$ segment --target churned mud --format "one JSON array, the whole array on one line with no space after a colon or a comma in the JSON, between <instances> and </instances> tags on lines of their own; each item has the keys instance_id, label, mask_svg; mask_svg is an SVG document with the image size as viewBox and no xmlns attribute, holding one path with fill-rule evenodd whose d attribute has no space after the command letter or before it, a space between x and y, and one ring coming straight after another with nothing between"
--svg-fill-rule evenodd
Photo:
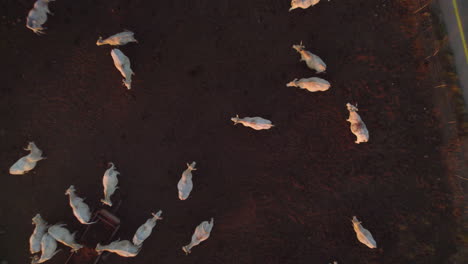
<instances>
[{"instance_id":1,"label":"churned mud","mask_svg":"<svg viewBox=\"0 0 468 264\"><path fill-rule=\"evenodd\" d=\"M34 1L7 1L0 2L0 55L2 59L2 81L0 87L0 166L2 174L0 224L6 233L0 235L0 257L12 263L29 263L28 239L32 232L31 218L38 212L50 223L64 221L72 231L83 228L73 216L64 192L72 184L91 207L96 208L103 196L102 177L109 161L114 162L119 172L121 206L117 214L123 224L116 238L131 239L137 228L159 209L163 209L163 217L135 259L126 259L112 254L105 263L328 263L336 259L340 263L381 264L409 263L433 264L446 263L455 250L454 213L443 159L441 125L438 118L439 109L433 103L434 96L423 43L419 39L422 15L412 14L419 7L406 1L324 0L312 8L288 12L289 0L213 1L209 0L185 1L102 0L58 1L51 3L46 35L38 36L24 26L27 13ZM130 58L134 74L132 90L127 91L110 55L111 47L95 45L98 36L107 37L124 29L134 30L138 42L120 48ZM22 176L8 175L8 168L25 153L22 149L32 139L47 157L32 172ZM370 142L357 145L350 131L346 105L358 103L359 113L370 131ZM181 247L189 243L195 226L213 216L216 221L210 238L185 255ZM194 188L188 200L179 201L176 186L186 162L196 161L198 170L193 172ZM320 56L328 65L326 72L318 75L308 69L292 46L301 42L312 52ZM290 80L315 76L328 80L332 85L329 91L313 93L286 85ZM271 120L276 127L267 131L257 131L231 123L230 118L236 116L260 116ZM355 214L372 233L379 248L371 250L357 241L350 221ZM69 251L64 247L49 263L63 263ZM96 245L85 241L88 248Z\"/></svg>"}]
</instances>

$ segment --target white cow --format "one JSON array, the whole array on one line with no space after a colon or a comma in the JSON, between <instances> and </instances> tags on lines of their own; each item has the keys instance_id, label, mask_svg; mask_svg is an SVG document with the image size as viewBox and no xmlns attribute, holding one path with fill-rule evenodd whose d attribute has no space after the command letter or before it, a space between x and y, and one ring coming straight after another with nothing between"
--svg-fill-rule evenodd
<instances>
[{"instance_id":1,"label":"white cow","mask_svg":"<svg viewBox=\"0 0 468 264\"><path fill-rule=\"evenodd\" d=\"M75 189L73 185L72 185L66 190L65 195L69 195L69 203L73 211L73 213L79 222L83 224L92 224L96 222L89 222L91 219L91 212L89 207L85 202L84 204L84 199L79 197L75 194Z\"/></svg>"},{"instance_id":2,"label":"white cow","mask_svg":"<svg viewBox=\"0 0 468 264\"><path fill-rule=\"evenodd\" d=\"M361 223L354 215L352 221L354 230L359 241L364 244L370 248L377 248L377 246L376 242L373 238L371 233L361 225Z\"/></svg>"},{"instance_id":3,"label":"white cow","mask_svg":"<svg viewBox=\"0 0 468 264\"><path fill-rule=\"evenodd\" d=\"M29 12L27 18L26 27L30 29L35 33L39 35L44 34L43 30L47 28L42 27L42 26L47 20L47 14L49 14L53 15L50 11L48 7L49 2L54 1L56 0L37 0L34 5L34 6Z\"/></svg>"},{"instance_id":4,"label":"white cow","mask_svg":"<svg viewBox=\"0 0 468 264\"><path fill-rule=\"evenodd\" d=\"M142 243L151 235L152 231L156 224L157 220L162 220L161 213L162 215L162 210L161 210L156 213L152 213L153 217L148 219L145 223L138 228L133 238L133 244L137 246L141 247Z\"/></svg>"},{"instance_id":5,"label":"white cow","mask_svg":"<svg viewBox=\"0 0 468 264\"><path fill-rule=\"evenodd\" d=\"M212 217L210 222L206 221L202 222L201 224L197 226L193 235L192 234L191 242L187 245L182 247L183 251L187 254L191 253L191 248L197 245L206 240L210 237L210 234L214 225L214 220Z\"/></svg>"},{"instance_id":6,"label":"white cow","mask_svg":"<svg viewBox=\"0 0 468 264\"><path fill-rule=\"evenodd\" d=\"M138 42L134 37L134 33L130 31L126 30L124 32L118 33L107 38L103 40L102 37L99 37L96 43L96 45L100 46L101 45L106 45L106 44L114 46L121 46L131 42L135 42L138 43Z\"/></svg>"},{"instance_id":7,"label":"white cow","mask_svg":"<svg viewBox=\"0 0 468 264\"><path fill-rule=\"evenodd\" d=\"M350 122L350 128L352 132L357 138L358 139L354 142L357 144L364 142L368 142L369 138L369 132L365 124L362 120L359 114L357 113L358 109L357 107L352 105L348 102L346 105L349 112L349 117L346 121Z\"/></svg>"},{"instance_id":8,"label":"white cow","mask_svg":"<svg viewBox=\"0 0 468 264\"><path fill-rule=\"evenodd\" d=\"M35 224L35 228L29 240L30 244L30 251L32 255L41 251L41 240L42 238L47 232L48 225L46 221L42 218L40 214L36 214L32 219L32 223Z\"/></svg>"},{"instance_id":9,"label":"white cow","mask_svg":"<svg viewBox=\"0 0 468 264\"><path fill-rule=\"evenodd\" d=\"M248 117L240 118L237 114L236 117L232 117L231 119L234 123L235 126L239 123L247 127L249 127L256 130L271 129L269 128L275 127L274 126L271 121L260 117Z\"/></svg>"},{"instance_id":10,"label":"white cow","mask_svg":"<svg viewBox=\"0 0 468 264\"><path fill-rule=\"evenodd\" d=\"M125 55L118 49L112 49L111 54L115 67L119 70L121 74L125 79L123 80L123 84L128 88L126 89L131 89L132 75L134 75L134 72L132 71L129 58Z\"/></svg>"},{"instance_id":11,"label":"white cow","mask_svg":"<svg viewBox=\"0 0 468 264\"><path fill-rule=\"evenodd\" d=\"M69 230L63 227L66 224L56 224L48 228L48 234L51 235L54 239L63 244L71 248L72 248L71 252L75 252L82 248L83 246L79 244L75 241L75 239L76 232L75 231L72 235Z\"/></svg>"},{"instance_id":12,"label":"white cow","mask_svg":"<svg viewBox=\"0 0 468 264\"><path fill-rule=\"evenodd\" d=\"M321 73L325 71L326 69L326 65L322 59L316 55L306 50L305 51L305 46L303 46L302 42L298 45L293 45L292 48L296 50L299 54L300 53L301 57L300 61L305 61L307 66L311 69L316 71L316 73Z\"/></svg>"},{"instance_id":13,"label":"white cow","mask_svg":"<svg viewBox=\"0 0 468 264\"><path fill-rule=\"evenodd\" d=\"M195 166L197 162L192 162L192 164L187 163L187 167L188 167L182 174L181 178L178 183L177 185L178 189L178 196L180 200L186 200L190 194L193 187L192 176L191 170L192 171L196 170Z\"/></svg>"},{"instance_id":14,"label":"white cow","mask_svg":"<svg viewBox=\"0 0 468 264\"><path fill-rule=\"evenodd\" d=\"M316 5L320 0L292 0L291 3L291 8L288 10L291 11L297 8L307 9L308 7Z\"/></svg>"},{"instance_id":15,"label":"white cow","mask_svg":"<svg viewBox=\"0 0 468 264\"><path fill-rule=\"evenodd\" d=\"M298 87L302 89L305 89L311 92L323 91L327 91L330 87L330 83L327 81L323 79L316 77L313 77L309 78L301 78L299 81L297 78L290 82L285 85L288 87Z\"/></svg>"},{"instance_id":16,"label":"white cow","mask_svg":"<svg viewBox=\"0 0 468 264\"><path fill-rule=\"evenodd\" d=\"M103 177L104 195L104 199L101 199L101 202L109 206L113 206L110 198L117 188L118 180L117 176L120 174L115 168L115 165L111 162L109 163L110 167L110 168L106 170L104 175Z\"/></svg>"},{"instance_id":17,"label":"white cow","mask_svg":"<svg viewBox=\"0 0 468 264\"><path fill-rule=\"evenodd\" d=\"M41 249L42 253L40 258L37 258L37 256L32 259L32 264L41 263L51 259L54 255L61 251L61 249L57 250L57 243L55 239L47 233L45 234L44 234L41 240Z\"/></svg>"},{"instance_id":18,"label":"white cow","mask_svg":"<svg viewBox=\"0 0 468 264\"><path fill-rule=\"evenodd\" d=\"M46 157L42 157L42 151L36 146L34 142L29 142L28 146L24 149L31 152L28 155L21 158L10 167L9 172L10 174L15 175L21 175L31 170L35 167L37 162L45 158Z\"/></svg>"},{"instance_id":19,"label":"white cow","mask_svg":"<svg viewBox=\"0 0 468 264\"><path fill-rule=\"evenodd\" d=\"M108 245L102 245L98 243L95 250L100 254L104 251L106 251L114 253L119 255L123 257L135 257L139 252L141 248L131 243L130 241L126 240L117 240L112 242Z\"/></svg>"}]
</instances>

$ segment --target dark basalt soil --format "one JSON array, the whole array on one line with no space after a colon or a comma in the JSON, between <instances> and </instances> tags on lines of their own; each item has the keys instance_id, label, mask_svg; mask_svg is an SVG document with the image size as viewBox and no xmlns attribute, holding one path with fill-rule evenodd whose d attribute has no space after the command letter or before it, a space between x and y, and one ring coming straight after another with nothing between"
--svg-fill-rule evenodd
<instances>
[{"instance_id":1,"label":"dark basalt soil","mask_svg":"<svg viewBox=\"0 0 468 264\"><path fill-rule=\"evenodd\" d=\"M417 6L408 1L324 0L312 8L288 12L290 0L194 0L190 1L104 0L59 0L49 5L54 15L48 17L46 35L38 36L25 27L25 18L34 1L2 0L0 4L0 53L2 59L0 95L0 166L2 181L0 188L0 224L5 231L0 237L0 257L11 263L29 263L29 237L33 230L30 219L38 212L51 224L62 221L73 231L84 228L74 217L64 192L72 183L91 208L98 208L103 195L102 177L109 161L114 162L119 170L119 195L123 201L118 213L123 225L116 238L131 239L136 230L152 213L162 208L164 220L160 221L136 258L127 258L111 255L105 263L296 263L328 263L336 260L341 264L411 263L434 264L446 263L454 248L453 215L440 149L441 134L427 68L418 38L418 15L412 15ZM130 59L134 73L133 90L127 91L110 55L111 46L95 46L98 36L107 37L125 29L133 30L138 41L120 48ZM21 149L33 140L47 157L31 172L22 176L8 175L8 168L26 152ZM349 130L347 102L358 103L359 113L370 131L370 143L354 144L355 137ZM292 46L301 42L312 52L320 56L328 65L327 73L317 75L306 67ZM194 188L188 200L179 201L176 186L186 162L196 161L198 170L193 173ZM210 238L185 255L181 248L189 242L195 227L212 216L216 221ZM314 77L326 78L332 85L329 91L312 93L285 85L292 79ZM257 131L231 123L230 117L237 115L269 118L277 126L267 131ZM379 248L371 250L357 241L351 223L353 214L372 232ZM70 250L64 249L47 263L63 263Z\"/></svg>"}]
</instances>

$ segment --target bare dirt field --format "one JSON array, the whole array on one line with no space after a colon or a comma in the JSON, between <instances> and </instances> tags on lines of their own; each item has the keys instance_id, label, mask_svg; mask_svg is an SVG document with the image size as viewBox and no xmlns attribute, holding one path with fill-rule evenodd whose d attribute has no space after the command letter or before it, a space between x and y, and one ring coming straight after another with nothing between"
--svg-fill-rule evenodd
<instances>
[{"instance_id":1,"label":"bare dirt field","mask_svg":"<svg viewBox=\"0 0 468 264\"><path fill-rule=\"evenodd\" d=\"M167 1L129 0L59 0L50 4L52 13L46 24L46 35L38 36L24 26L27 13L34 1L0 1L0 55L2 62L0 93L0 166L2 181L0 188L0 224L5 232L0 238L0 257L11 263L30 263L28 239L32 232L31 218L38 212L50 223L65 222L71 230L81 230L82 226L74 217L64 192L72 184L92 208L99 207L102 194L102 177L109 161L114 162L120 172L119 195L124 200L117 214L123 225L116 238L131 239L136 229L155 211L162 209L164 219L158 223L137 257L127 259L112 254L105 263L328 263L336 259L338 263L381 264L433 264L448 263L455 250L455 213L442 156L440 110L433 103L434 95L423 45L419 39L421 14L412 14L419 7L410 1L324 0L312 8L288 12L290 0L219 0ZM125 29L133 30L138 41L120 48L130 59L135 73L132 90L126 90L110 56L111 46L95 46L98 36L107 37ZM33 140L47 157L31 172L22 176L8 175L8 168L26 152L21 149ZM349 129L348 112L344 105L358 102L359 112L370 132L370 142L357 145ZM327 73L317 75L306 66L292 46L302 40L307 49L323 58L328 66ZM198 170L194 172L194 188L188 200L179 201L176 186L186 162L196 161ZM181 247L188 243L196 225L212 217L216 220L210 238L185 255ZM293 79L315 76L327 79L332 85L329 91L314 93L284 85ZM276 127L267 131L258 131L232 124L230 117L236 116L259 116L272 120ZM357 241L350 220L355 214L374 235L379 248L371 250ZM69 250L62 246L62 251L47 263L63 263Z\"/></svg>"}]
</instances>

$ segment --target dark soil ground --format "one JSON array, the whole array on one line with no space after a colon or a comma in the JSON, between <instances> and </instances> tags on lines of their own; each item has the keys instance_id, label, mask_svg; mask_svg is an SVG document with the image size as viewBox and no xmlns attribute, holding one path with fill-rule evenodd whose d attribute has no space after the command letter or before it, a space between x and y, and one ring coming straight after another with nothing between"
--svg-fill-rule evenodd
<instances>
[{"instance_id":1,"label":"dark soil ground","mask_svg":"<svg viewBox=\"0 0 468 264\"><path fill-rule=\"evenodd\" d=\"M113 161L121 173L119 181L122 204L118 213L123 225L116 238L131 239L135 231L155 211L163 209L163 218L136 258L108 257L107 263L326 263L336 260L341 264L446 263L455 250L455 218L441 150L441 124L438 120L439 110L433 104L433 92L422 46L418 39L420 14L412 15L418 6L407 1L367 0L323 1L312 8L288 12L290 0L217 1L61 0L51 3L46 35L38 36L24 26L27 13L34 1L2 0L0 4L0 55L2 62L0 93L0 167L2 172L0 222L6 233L0 236L0 257L11 263L30 263L28 239L32 232L31 218L38 212L50 223L62 221L72 230L83 229L73 215L64 192L72 183L92 208L97 208L102 197L102 176L109 161ZM132 90L126 90L110 56L111 47L94 45L99 35L106 37L125 29L134 31L139 42L120 48L130 58L135 75ZM291 46L302 41L309 50L323 58L328 66L327 73L319 76L333 83L329 91L316 94L284 85L293 79L317 76L300 59ZM8 175L8 168L21 156L28 141L35 141L48 157L31 172L23 176ZM358 103L359 111L370 132L370 142L357 145L347 122L346 102ZM194 172L194 188L188 201L178 200L176 185L187 162L196 161L198 170ZM189 242L195 226L213 216L215 225L210 238L185 255L181 247ZM271 120L277 126L265 132L234 125L229 119L236 114L243 116L261 116ZM350 220L355 214L372 233L378 244L378 249L369 249L357 241ZM65 247L50 263L63 263L69 251Z\"/></svg>"}]
</instances>

